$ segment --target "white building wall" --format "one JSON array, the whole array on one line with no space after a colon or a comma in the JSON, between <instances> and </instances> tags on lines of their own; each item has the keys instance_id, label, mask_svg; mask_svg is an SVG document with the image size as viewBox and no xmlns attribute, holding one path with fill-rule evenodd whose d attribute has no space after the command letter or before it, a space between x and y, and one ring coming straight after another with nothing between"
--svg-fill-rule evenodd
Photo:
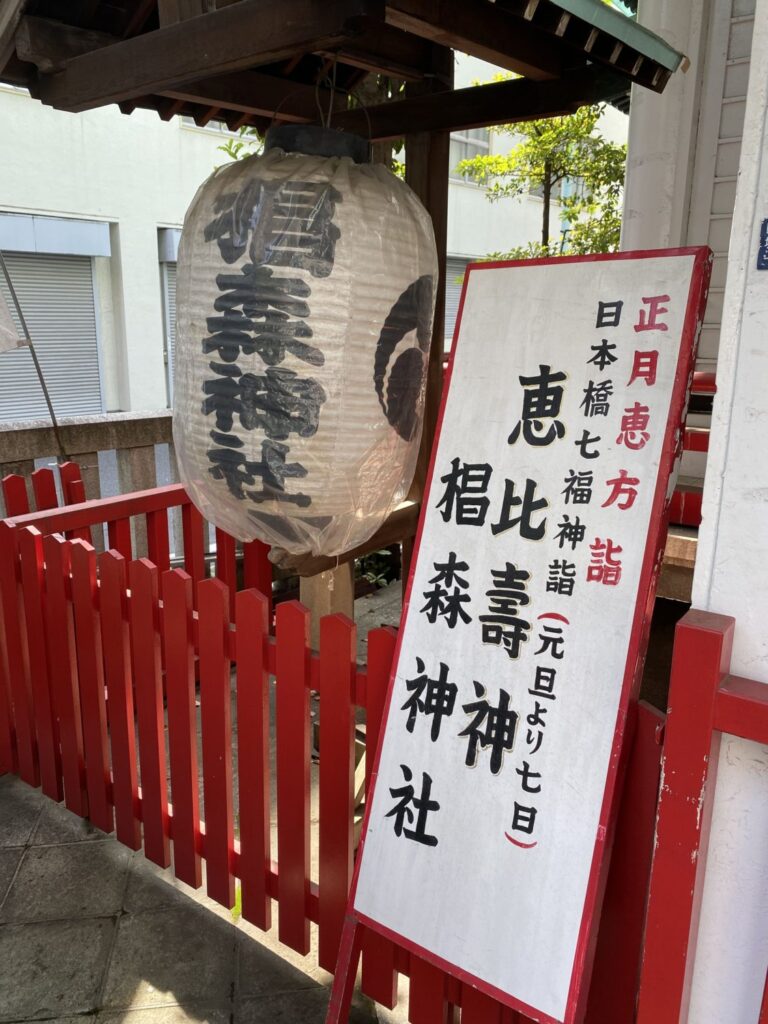
<instances>
[{"instance_id":1,"label":"white building wall","mask_svg":"<svg viewBox=\"0 0 768 1024\"><path fill-rule=\"evenodd\" d=\"M768 273L758 267L761 227L768 215L768 0L758 0L738 185L729 254L711 441L693 591L694 607L736 617L731 673L768 683L768 575L768 460L755 454L764 450L768 427ZM688 1024L755 1024L758 1018L768 962L768 748L726 735L721 746L692 985Z\"/></svg>"},{"instance_id":2,"label":"white building wall","mask_svg":"<svg viewBox=\"0 0 768 1024\"><path fill-rule=\"evenodd\" d=\"M223 140L221 133L187 128L176 118L166 124L154 112L138 111L126 117L113 106L73 115L44 106L21 91L0 85L0 131L3 141L0 156L0 212L35 213L105 221L111 224L112 258L95 260L100 317L101 359L107 410L161 409L167 405L157 233L161 226L179 226L197 187L226 156L216 151Z\"/></svg>"},{"instance_id":3,"label":"white building wall","mask_svg":"<svg viewBox=\"0 0 768 1024\"><path fill-rule=\"evenodd\" d=\"M102 221L110 224L111 257L94 259L104 401L108 411L158 409L167 405L163 314L157 236L160 227L179 227L196 189L227 156L217 150L227 136L219 131L189 127L177 117L165 123L154 112L139 110L126 117L113 106L73 115L43 106L23 91L0 85L0 213L28 213ZM447 254L468 260L507 250L540 238L542 202L537 196L525 196L489 202L484 188L468 182L450 182ZM457 54L456 85L462 87L492 79L499 69L475 58ZM626 138L626 116L610 109L603 128L612 138ZM515 141L509 136L491 132L491 152L506 152ZM555 206L552 226L558 227Z\"/></svg>"}]
</instances>

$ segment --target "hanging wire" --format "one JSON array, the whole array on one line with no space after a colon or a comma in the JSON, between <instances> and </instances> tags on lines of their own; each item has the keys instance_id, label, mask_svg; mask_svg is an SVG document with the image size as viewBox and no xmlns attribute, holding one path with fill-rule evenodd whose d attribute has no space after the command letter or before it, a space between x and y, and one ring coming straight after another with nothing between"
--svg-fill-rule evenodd
<instances>
[{"instance_id":1,"label":"hanging wire","mask_svg":"<svg viewBox=\"0 0 768 1024\"><path fill-rule=\"evenodd\" d=\"M16 292L7 267L2 250L0 250L0 265L5 279L20 323L32 357L33 362L51 419L54 434L60 455L56 458L60 461L68 461L68 456L66 452L60 435L59 426L40 363Z\"/></svg>"},{"instance_id":2,"label":"hanging wire","mask_svg":"<svg viewBox=\"0 0 768 1024\"><path fill-rule=\"evenodd\" d=\"M332 68L332 76L330 83L327 122L327 127L330 127L333 109L333 103L336 90L337 64L337 57L334 56Z\"/></svg>"}]
</instances>

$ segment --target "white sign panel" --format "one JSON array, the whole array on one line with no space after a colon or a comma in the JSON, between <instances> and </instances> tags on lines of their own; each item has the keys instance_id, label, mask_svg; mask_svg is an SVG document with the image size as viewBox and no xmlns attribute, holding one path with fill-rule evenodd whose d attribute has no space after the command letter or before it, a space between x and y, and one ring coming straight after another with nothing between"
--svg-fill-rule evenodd
<instances>
[{"instance_id":1,"label":"white sign panel","mask_svg":"<svg viewBox=\"0 0 768 1024\"><path fill-rule=\"evenodd\" d=\"M690 374L707 268L706 249L473 267L468 271L451 375L425 505L354 900L356 917L535 1019L560 1022L576 1020L597 894L626 710L633 688L654 568L660 560L661 524Z\"/></svg>"}]
</instances>

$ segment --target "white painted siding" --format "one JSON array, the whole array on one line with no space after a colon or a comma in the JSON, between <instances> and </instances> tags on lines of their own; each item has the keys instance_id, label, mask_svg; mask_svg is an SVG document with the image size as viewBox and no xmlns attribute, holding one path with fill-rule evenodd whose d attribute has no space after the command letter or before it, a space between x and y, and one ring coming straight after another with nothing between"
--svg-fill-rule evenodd
<instances>
[{"instance_id":1,"label":"white painted siding","mask_svg":"<svg viewBox=\"0 0 768 1024\"><path fill-rule=\"evenodd\" d=\"M755 0L719 0L711 5L709 38L702 71L703 79L697 141L694 157L690 208L686 244L709 244L715 255L712 283L699 349L697 369L711 371L716 369L722 316L725 281L745 109L754 18Z\"/></svg>"}]
</instances>

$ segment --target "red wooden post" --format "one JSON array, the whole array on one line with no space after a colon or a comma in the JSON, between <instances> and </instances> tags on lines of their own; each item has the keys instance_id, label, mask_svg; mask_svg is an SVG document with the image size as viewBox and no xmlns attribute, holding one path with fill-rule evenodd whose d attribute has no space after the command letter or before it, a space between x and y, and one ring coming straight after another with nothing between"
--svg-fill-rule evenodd
<instances>
[{"instance_id":1,"label":"red wooden post","mask_svg":"<svg viewBox=\"0 0 768 1024\"><path fill-rule=\"evenodd\" d=\"M12 706L8 663L6 654L5 633L4 624L2 620L2 608L0 604L0 772L15 772L17 768L15 737L12 714Z\"/></svg>"},{"instance_id":2,"label":"red wooden post","mask_svg":"<svg viewBox=\"0 0 768 1024\"><path fill-rule=\"evenodd\" d=\"M690 979L694 959L700 892L697 879L703 875L706 847L699 844L708 831L719 746L719 733L713 733L714 699L722 677L728 670L734 625L733 618L690 610L676 627L665 741L662 792L658 813L637 1018L638 1024L658 1024L663 1021L673 1024L686 1017Z\"/></svg>"},{"instance_id":3,"label":"red wooden post","mask_svg":"<svg viewBox=\"0 0 768 1024\"><path fill-rule=\"evenodd\" d=\"M168 526L168 514L166 508L146 513L147 543L148 557L161 573L166 572L170 567L170 544Z\"/></svg>"},{"instance_id":4,"label":"red wooden post","mask_svg":"<svg viewBox=\"0 0 768 1024\"><path fill-rule=\"evenodd\" d=\"M357 972L357 967L360 956L363 928L355 919L349 917L345 919L334 978L326 1016L325 1024L344 1024L348 1023Z\"/></svg>"},{"instance_id":5,"label":"red wooden post","mask_svg":"<svg viewBox=\"0 0 768 1024\"><path fill-rule=\"evenodd\" d=\"M410 959L409 1021L413 1024L448 1024L448 1008L445 996L445 976L443 972L412 953Z\"/></svg>"},{"instance_id":6,"label":"red wooden post","mask_svg":"<svg viewBox=\"0 0 768 1024\"><path fill-rule=\"evenodd\" d=\"M243 544L244 578L244 588L249 589L255 589L265 596L268 602L268 621L271 632L273 614L272 595L273 566L269 559L270 546L258 540L254 540Z\"/></svg>"},{"instance_id":7,"label":"red wooden post","mask_svg":"<svg viewBox=\"0 0 768 1024\"><path fill-rule=\"evenodd\" d=\"M353 855L354 785L354 715L353 694L356 670L356 635L354 623L344 615L325 616L320 622L320 744L319 813L319 965L330 972L334 970L338 953L347 900L352 878Z\"/></svg>"},{"instance_id":8,"label":"red wooden post","mask_svg":"<svg viewBox=\"0 0 768 1024\"><path fill-rule=\"evenodd\" d=\"M59 465L59 473L64 503L66 505L85 503L86 499L85 490L80 467L76 462L66 462ZM66 535L92 544L90 527L82 527L72 531Z\"/></svg>"},{"instance_id":9,"label":"red wooden post","mask_svg":"<svg viewBox=\"0 0 768 1024\"><path fill-rule=\"evenodd\" d=\"M157 568L145 558L130 563L129 580L131 592L129 612L132 663L138 727L145 853L147 857L162 867L170 865L170 852L163 699L161 669Z\"/></svg>"},{"instance_id":10,"label":"red wooden post","mask_svg":"<svg viewBox=\"0 0 768 1024\"><path fill-rule=\"evenodd\" d=\"M184 564L185 569L193 581L193 600L197 607L197 583L204 579L206 574L205 563L205 552L203 536L204 522L196 507L188 502L182 506L182 521Z\"/></svg>"},{"instance_id":11,"label":"red wooden post","mask_svg":"<svg viewBox=\"0 0 768 1024\"><path fill-rule=\"evenodd\" d=\"M497 1002L471 986L464 984L462 988L462 1024L501 1024L501 1005Z\"/></svg>"},{"instance_id":12,"label":"red wooden post","mask_svg":"<svg viewBox=\"0 0 768 1024\"><path fill-rule=\"evenodd\" d=\"M219 579L201 581L198 591L199 611L200 687L205 821L205 850L208 896L230 909L235 903L235 889L230 860L234 845L231 732L230 658L227 652L226 635L229 629L229 595L226 587Z\"/></svg>"},{"instance_id":13,"label":"red wooden post","mask_svg":"<svg viewBox=\"0 0 768 1024\"><path fill-rule=\"evenodd\" d=\"M68 809L82 817L88 817L82 725L72 608L68 592L70 588L70 543L55 535L47 535L43 542L45 562L45 617L48 646L48 662L51 673L54 712L58 720L65 802Z\"/></svg>"},{"instance_id":14,"label":"red wooden post","mask_svg":"<svg viewBox=\"0 0 768 1024\"><path fill-rule=\"evenodd\" d=\"M41 468L31 473L31 478L36 507L37 511L57 508L59 504L56 490L54 474L52 468Z\"/></svg>"},{"instance_id":15,"label":"red wooden post","mask_svg":"<svg viewBox=\"0 0 768 1024\"><path fill-rule=\"evenodd\" d=\"M132 546L130 518L121 518L108 522L108 538L109 548L117 552L129 562L132 557Z\"/></svg>"},{"instance_id":16,"label":"red wooden post","mask_svg":"<svg viewBox=\"0 0 768 1024\"><path fill-rule=\"evenodd\" d=\"M172 831L174 871L177 877L195 889L202 883L201 860L197 850L197 840L200 830L197 742L197 723L195 691L191 576L180 570L173 570L162 574L163 630L165 655L169 753L173 807Z\"/></svg>"},{"instance_id":17,"label":"red wooden post","mask_svg":"<svg viewBox=\"0 0 768 1024\"><path fill-rule=\"evenodd\" d=\"M38 757L42 790L47 796L59 802L63 797L63 792L57 723L52 703L51 680L47 657L43 611L43 551L42 536L33 526L19 530L19 547L24 614L26 622L28 656L34 708L35 726L38 744Z\"/></svg>"},{"instance_id":18,"label":"red wooden post","mask_svg":"<svg viewBox=\"0 0 768 1024\"><path fill-rule=\"evenodd\" d=\"M107 706L112 755L113 789L117 839L132 849L140 849L141 843L135 740L133 688L131 676L126 586L126 562L119 553L110 551L99 556L100 598L100 612L108 702Z\"/></svg>"},{"instance_id":19,"label":"red wooden post","mask_svg":"<svg viewBox=\"0 0 768 1024\"><path fill-rule=\"evenodd\" d=\"M101 633L98 611L98 588L96 572L96 555L94 549L83 541L74 541L71 548L72 590L79 675L79 688L82 717L86 780L90 818L95 825L106 833L112 832L114 826L113 811L110 794L111 787Z\"/></svg>"},{"instance_id":20,"label":"red wooden post","mask_svg":"<svg viewBox=\"0 0 768 1024\"><path fill-rule=\"evenodd\" d=\"M271 858L270 825L269 684L264 646L269 630L268 599L253 589L239 592L236 599L237 713L239 742L238 755L240 846L240 867L243 917L266 931L271 927L271 901L268 891L267 879Z\"/></svg>"},{"instance_id":21,"label":"red wooden post","mask_svg":"<svg viewBox=\"0 0 768 1024\"><path fill-rule=\"evenodd\" d=\"M20 584L20 572L17 529L6 522L0 522L0 598L2 602L4 643L9 695L11 703L12 719L15 727L16 749L20 777L30 785L37 786L39 779L33 699L27 650L27 631ZM35 641L40 642L43 638L38 636Z\"/></svg>"},{"instance_id":22,"label":"red wooden post","mask_svg":"<svg viewBox=\"0 0 768 1024\"><path fill-rule=\"evenodd\" d=\"M2 488L7 517L14 517L28 514L30 510L28 493L24 477L16 474L11 474L2 478Z\"/></svg>"},{"instance_id":23,"label":"red wooden post","mask_svg":"<svg viewBox=\"0 0 768 1024\"><path fill-rule=\"evenodd\" d=\"M306 900L309 889L310 863L310 738L308 674L309 666L309 612L296 601L279 604L276 617L277 657L276 730L277 740L278 863L279 939L302 954L308 953L310 946L309 920L306 916Z\"/></svg>"},{"instance_id":24,"label":"red wooden post","mask_svg":"<svg viewBox=\"0 0 768 1024\"><path fill-rule=\"evenodd\" d=\"M216 542L216 577L227 586L230 600L230 615L234 615L234 604L237 585L236 546L234 538L223 530L216 528L215 532Z\"/></svg>"},{"instance_id":25,"label":"red wooden post","mask_svg":"<svg viewBox=\"0 0 768 1024\"><path fill-rule=\"evenodd\" d=\"M366 714L366 794L370 793L370 780L380 739L382 722L397 637L396 631L390 628L372 630L368 636L367 703ZM393 943L376 933L363 928L362 989L365 994L387 1008L393 1008L397 1001L397 985L398 977L395 965L396 952Z\"/></svg>"},{"instance_id":26,"label":"red wooden post","mask_svg":"<svg viewBox=\"0 0 768 1024\"><path fill-rule=\"evenodd\" d=\"M767 975L764 989L763 996L758 1024L768 1024L768 977Z\"/></svg>"},{"instance_id":27,"label":"red wooden post","mask_svg":"<svg viewBox=\"0 0 768 1024\"><path fill-rule=\"evenodd\" d=\"M64 505L78 504L86 501L85 489L82 479L81 468L77 463L68 461L59 465L59 472L64 500Z\"/></svg>"},{"instance_id":28,"label":"red wooden post","mask_svg":"<svg viewBox=\"0 0 768 1024\"><path fill-rule=\"evenodd\" d=\"M637 708L637 720L619 809L616 831L599 928L585 1024L612 1024L633 1020L635 1009L655 827L661 760L661 737L665 715L641 701Z\"/></svg>"}]
</instances>

